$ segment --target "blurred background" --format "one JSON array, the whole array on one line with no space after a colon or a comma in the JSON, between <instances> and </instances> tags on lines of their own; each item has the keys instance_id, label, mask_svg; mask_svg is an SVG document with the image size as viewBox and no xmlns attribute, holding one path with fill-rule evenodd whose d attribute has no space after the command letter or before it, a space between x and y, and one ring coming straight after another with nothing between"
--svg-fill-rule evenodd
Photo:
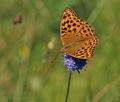
<instances>
[{"instance_id":1,"label":"blurred background","mask_svg":"<svg viewBox=\"0 0 120 102\"><path fill-rule=\"evenodd\" d=\"M81 18L89 22L92 26L96 32L99 39L99 43L96 49L94 57L90 60L86 67L88 71L82 71L79 75L76 71L72 75L70 92L68 102L120 102L120 0L58 0L1 0L0 3L0 102L64 102L66 94L68 78L69 71L64 67L63 62L63 56L61 53L53 63L51 62L59 51L62 46L61 44L60 37L59 29L60 21L63 10L67 7L73 8Z\"/></svg>"}]
</instances>

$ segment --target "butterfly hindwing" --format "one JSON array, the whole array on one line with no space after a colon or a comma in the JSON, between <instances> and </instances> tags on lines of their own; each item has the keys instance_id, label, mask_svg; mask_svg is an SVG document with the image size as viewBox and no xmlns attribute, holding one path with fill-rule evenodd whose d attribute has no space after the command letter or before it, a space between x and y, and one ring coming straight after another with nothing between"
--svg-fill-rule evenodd
<instances>
[{"instance_id":1,"label":"butterfly hindwing","mask_svg":"<svg viewBox=\"0 0 120 102\"><path fill-rule=\"evenodd\" d=\"M88 39L90 40L83 41L80 43L81 42L77 42L70 46L64 48L65 52L70 55L76 58L85 59L91 58L93 55L94 50L95 46L94 47L92 39Z\"/></svg>"}]
</instances>

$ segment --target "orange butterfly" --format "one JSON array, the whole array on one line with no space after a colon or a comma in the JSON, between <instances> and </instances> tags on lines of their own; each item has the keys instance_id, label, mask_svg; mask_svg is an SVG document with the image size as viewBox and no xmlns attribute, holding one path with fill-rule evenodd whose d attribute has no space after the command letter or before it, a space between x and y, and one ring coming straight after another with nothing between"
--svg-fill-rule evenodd
<instances>
[{"instance_id":1,"label":"orange butterfly","mask_svg":"<svg viewBox=\"0 0 120 102\"><path fill-rule=\"evenodd\" d=\"M62 20L61 18L60 28L61 40L63 45L62 52L63 52L76 58L83 59L88 59L92 57L93 56L94 48L96 47L98 39L97 41L97 39L95 33L91 27L87 22L82 20L82 19L78 17L76 13L72 9L68 8L66 8L63 13Z\"/></svg>"}]
</instances>

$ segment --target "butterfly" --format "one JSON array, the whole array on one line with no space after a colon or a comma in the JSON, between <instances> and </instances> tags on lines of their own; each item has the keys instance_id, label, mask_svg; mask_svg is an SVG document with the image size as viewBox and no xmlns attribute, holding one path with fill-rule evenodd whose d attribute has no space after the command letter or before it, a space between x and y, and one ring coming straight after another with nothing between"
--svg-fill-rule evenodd
<instances>
[{"instance_id":1,"label":"butterfly","mask_svg":"<svg viewBox=\"0 0 120 102\"><path fill-rule=\"evenodd\" d=\"M92 28L89 23L85 21L78 17L78 16L75 12L75 11L69 8L66 8L63 13L62 18L60 24L60 35L63 46L64 47L60 50L63 52L73 57L81 59L88 59L92 57L94 53L94 50L97 44L98 40L96 36L95 32Z\"/></svg>"}]
</instances>

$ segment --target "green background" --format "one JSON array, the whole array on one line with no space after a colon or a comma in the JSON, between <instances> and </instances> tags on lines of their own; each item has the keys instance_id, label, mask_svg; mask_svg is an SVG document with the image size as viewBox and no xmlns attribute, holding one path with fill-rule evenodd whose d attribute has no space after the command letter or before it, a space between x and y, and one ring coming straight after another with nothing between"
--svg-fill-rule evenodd
<instances>
[{"instance_id":1,"label":"green background","mask_svg":"<svg viewBox=\"0 0 120 102\"><path fill-rule=\"evenodd\" d=\"M59 50L62 46L60 40L60 35L59 31L60 19L64 9L67 7L73 8L81 18L89 22L93 27L99 39L99 43L95 51L94 58L90 59L86 67L88 71L82 71L79 75L76 71L72 75L70 92L68 102L120 102L120 0L0 0L0 102L64 102L66 94L67 86L69 71L64 67L63 62L63 54L59 54L56 60L52 61L55 57ZM22 15L22 23L15 24L14 26L13 22L18 14Z\"/></svg>"}]
</instances>

